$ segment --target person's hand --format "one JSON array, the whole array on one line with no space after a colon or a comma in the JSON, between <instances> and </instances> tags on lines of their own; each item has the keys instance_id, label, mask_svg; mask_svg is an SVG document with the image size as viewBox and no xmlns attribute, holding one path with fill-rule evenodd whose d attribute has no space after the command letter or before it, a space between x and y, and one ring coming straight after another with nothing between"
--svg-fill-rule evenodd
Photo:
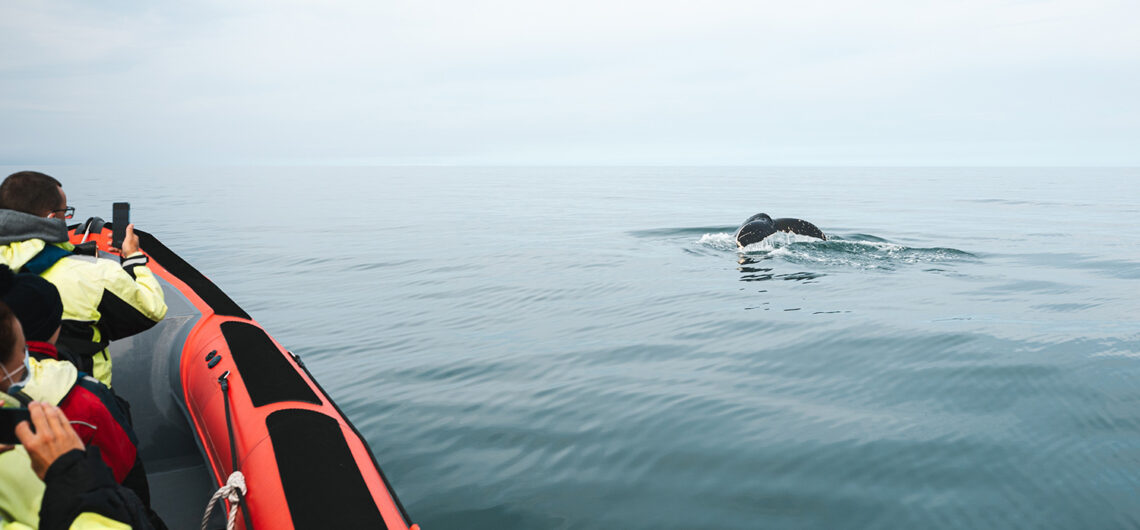
<instances>
[{"instance_id":1,"label":"person's hand","mask_svg":"<svg viewBox=\"0 0 1140 530\"><path fill-rule=\"evenodd\" d=\"M84 450L84 444L64 414L59 408L40 402L32 402L28 407L32 423L36 427L33 433L26 420L21 422L15 428L16 435L29 454L34 472L42 480L50 466L61 456L75 449Z\"/></svg>"},{"instance_id":2,"label":"person's hand","mask_svg":"<svg viewBox=\"0 0 1140 530\"><path fill-rule=\"evenodd\" d=\"M121 248L111 247L111 250L119 252L120 256L125 258L139 252L139 238L134 232L134 226L133 223L127 225L123 242Z\"/></svg>"}]
</instances>

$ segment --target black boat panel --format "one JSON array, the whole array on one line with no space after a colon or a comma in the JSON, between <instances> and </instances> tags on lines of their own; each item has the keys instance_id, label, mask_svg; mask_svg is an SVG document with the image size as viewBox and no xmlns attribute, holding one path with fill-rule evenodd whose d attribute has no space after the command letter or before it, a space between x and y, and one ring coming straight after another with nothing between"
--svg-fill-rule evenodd
<instances>
[{"instance_id":1,"label":"black boat panel","mask_svg":"<svg viewBox=\"0 0 1140 530\"><path fill-rule=\"evenodd\" d=\"M387 527L357 466L338 421L320 412L302 409L283 409L272 413L265 419L292 520L296 529L327 529L331 518L339 528L359 528L382 529Z\"/></svg>"},{"instance_id":2,"label":"black boat panel","mask_svg":"<svg viewBox=\"0 0 1140 530\"><path fill-rule=\"evenodd\" d=\"M220 324L220 328L253 405L258 407L274 403L289 401L310 403L320 406L322 402L281 352L269 336L259 327L243 322L231 321Z\"/></svg>"}]
</instances>

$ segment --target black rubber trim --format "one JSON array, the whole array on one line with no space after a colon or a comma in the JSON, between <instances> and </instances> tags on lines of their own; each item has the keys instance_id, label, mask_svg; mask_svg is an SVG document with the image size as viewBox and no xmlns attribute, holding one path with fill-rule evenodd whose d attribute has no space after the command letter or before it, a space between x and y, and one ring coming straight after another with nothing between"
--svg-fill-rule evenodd
<instances>
[{"instance_id":1,"label":"black rubber trim","mask_svg":"<svg viewBox=\"0 0 1140 530\"><path fill-rule=\"evenodd\" d=\"M297 363L320 392L326 401L335 409L339 416L343 418L354 434L361 442L364 446L371 459L373 464L380 475L390 495L400 512L404 520L405 525L409 527L413 524L409 515L377 460L369 444L352 422L348 418L336 403L323 388L318 381L309 371L303 362Z\"/></svg>"},{"instance_id":2,"label":"black rubber trim","mask_svg":"<svg viewBox=\"0 0 1140 530\"><path fill-rule=\"evenodd\" d=\"M360 528L386 529L386 524L362 476L337 420L319 412L302 409L284 409L272 413L265 419L287 504L295 529Z\"/></svg>"},{"instance_id":3,"label":"black rubber trim","mask_svg":"<svg viewBox=\"0 0 1140 530\"><path fill-rule=\"evenodd\" d=\"M156 238L147 232L136 229L135 233L139 238L141 248L155 261L180 280L185 283L218 315L252 320L252 318L226 294L200 272L164 245ZM105 227L111 227L112 223L107 223Z\"/></svg>"},{"instance_id":4,"label":"black rubber trim","mask_svg":"<svg viewBox=\"0 0 1140 530\"><path fill-rule=\"evenodd\" d=\"M238 372L254 406L258 407L274 403L289 401L303 402L321 405L321 401L304 379L294 368L285 355L259 326L239 321L229 321L221 324L220 328Z\"/></svg>"}]
</instances>

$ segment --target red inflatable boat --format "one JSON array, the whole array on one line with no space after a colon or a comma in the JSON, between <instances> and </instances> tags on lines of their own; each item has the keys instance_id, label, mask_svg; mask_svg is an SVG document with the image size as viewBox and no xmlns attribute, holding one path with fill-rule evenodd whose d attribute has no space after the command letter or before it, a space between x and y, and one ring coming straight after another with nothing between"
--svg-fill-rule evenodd
<instances>
[{"instance_id":1,"label":"red inflatable boat","mask_svg":"<svg viewBox=\"0 0 1140 530\"><path fill-rule=\"evenodd\" d=\"M237 517L238 527L266 530L349 528L416 529L381 470L365 440L305 368L298 357L283 347L216 285L148 233L137 231L142 249L150 258L150 269L161 279L169 310L165 319L147 332L111 344L115 389L130 401L143 459L149 473L155 508L171 528L198 528L208 499L236 470L242 473L247 489ZM96 243L101 255L107 256L111 230L109 225L85 238ZM71 240L78 245L86 235L76 228ZM209 526L224 526L226 522L216 515Z\"/></svg>"}]
</instances>

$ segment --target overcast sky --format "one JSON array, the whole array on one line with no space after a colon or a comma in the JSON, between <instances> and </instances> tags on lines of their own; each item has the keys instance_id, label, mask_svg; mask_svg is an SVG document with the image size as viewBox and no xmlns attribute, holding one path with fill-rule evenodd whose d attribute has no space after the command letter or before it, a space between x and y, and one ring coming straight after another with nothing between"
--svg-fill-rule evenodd
<instances>
[{"instance_id":1,"label":"overcast sky","mask_svg":"<svg viewBox=\"0 0 1140 530\"><path fill-rule=\"evenodd\" d=\"M1140 3L1135 0L955 1L890 0L826 1L525 0L392 2L373 0L49 1L0 0L0 164L266 163L409 164L1057 165L1140 165Z\"/></svg>"}]
</instances>

